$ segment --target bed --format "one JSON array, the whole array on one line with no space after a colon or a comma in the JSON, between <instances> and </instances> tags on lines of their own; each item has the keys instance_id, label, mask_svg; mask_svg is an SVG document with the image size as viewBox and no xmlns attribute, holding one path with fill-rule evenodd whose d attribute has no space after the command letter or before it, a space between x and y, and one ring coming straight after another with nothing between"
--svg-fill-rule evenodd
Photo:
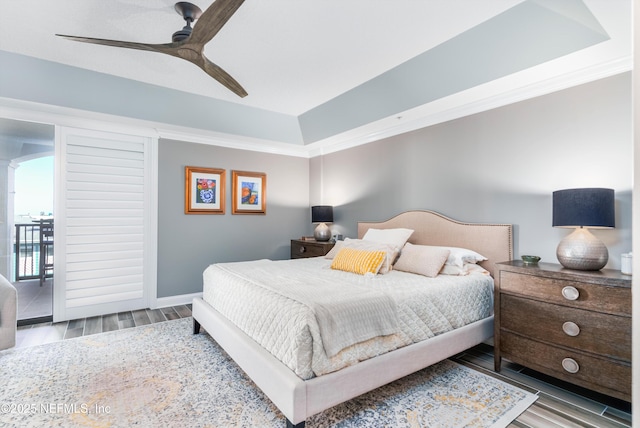
<instances>
[{"instance_id":1,"label":"bed","mask_svg":"<svg viewBox=\"0 0 640 428\"><path fill-rule=\"evenodd\" d=\"M202 298L195 298L193 304L194 335L198 333L201 325L282 412L287 420L287 426L303 427L308 417L433 364L485 341L493 335L493 316L491 312L484 314L482 318L459 327L410 344L394 345L387 351L355 363L351 361L339 366L329 367L319 375L311 376L292 368L291 362L276 356L252 338L233 322ZM408 211L383 222L359 222L358 227L358 238L364 237L368 230L409 229L414 231L408 240L409 244L466 248L482 254L488 259L477 263L493 276L495 263L512 259L512 226L507 224L464 223L456 221L432 211ZM268 261L258 261L252 269L270 269ZM301 259L305 264L326 266L326 262ZM206 284L209 280L205 270L205 291L209 288ZM373 337L370 341L380 340Z\"/></svg>"}]
</instances>

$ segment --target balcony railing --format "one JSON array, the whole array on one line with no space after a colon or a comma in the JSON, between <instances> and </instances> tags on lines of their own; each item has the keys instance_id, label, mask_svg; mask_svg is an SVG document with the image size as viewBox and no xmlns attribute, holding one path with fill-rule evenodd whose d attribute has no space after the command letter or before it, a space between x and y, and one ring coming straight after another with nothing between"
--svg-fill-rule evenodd
<instances>
[{"instance_id":1,"label":"balcony railing","mask_svg":"<svg viewBox=\"0 0 640 428\"><path fill-rule=\"evenodd\" d=\"M52 220L29 223L15 224L15 241L14 245L15 263L15 281L40 278L42 280L46 277L52 277L52 270L43 271L44 266L50 266L53 262L53 251L41 253L42 248L41 243L52 244L52 239L47 238L46 231L52 227Z\"/></svg>"}]
</instances>

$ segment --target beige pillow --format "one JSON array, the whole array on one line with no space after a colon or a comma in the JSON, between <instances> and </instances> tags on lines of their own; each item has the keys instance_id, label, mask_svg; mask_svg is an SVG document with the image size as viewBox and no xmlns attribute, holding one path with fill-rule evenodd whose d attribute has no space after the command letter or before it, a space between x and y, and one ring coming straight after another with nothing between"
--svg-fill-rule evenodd
<instances>
[{"instance_id":1,"label":"beige pillow","mask_svg":"<svg viewBox=\"0 0 640 428\"><path fill-rule=\"evenodd\" d=\"M392 268L392 262L397 258L398 251L394 245L348 238L343 241L338 241L334 247L324 257L328 259L334 259L343 248L351 248L369 251L385 251L386 256L378 273L383 274L389 272Z\"/></svg>"},{"instance_id":2,"label":"beige pillow","mask_svg":"<svg viewBox=\"0 0 640 428\"><path fill-rule=\"evenodd\" d=\"M393 267L397 270L418 274L429 277L436 277L443 267L449 256L451 250L441 247L414 245L410 243L406 243L398 260Z\"/></svg>"}]
</instances>

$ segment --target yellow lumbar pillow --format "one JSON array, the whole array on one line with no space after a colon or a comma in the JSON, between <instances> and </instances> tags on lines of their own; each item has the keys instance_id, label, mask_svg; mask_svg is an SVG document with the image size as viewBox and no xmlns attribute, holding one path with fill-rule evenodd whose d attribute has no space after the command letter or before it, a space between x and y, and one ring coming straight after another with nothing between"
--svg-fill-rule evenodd
<instances>
[{"instance_id":1,"label":"yellow lumbar pillow","mask_svg":"<svg viewBox=\"0 0 640 428\"><path fill-rule=\"evenodd\" d=\"M385 258L386 254L384 251L371 251L361 250L345 247L340 250L333 260L331 267L333 269L364 275L368 273L377 274Z\"/></svg>"}]
</instances>

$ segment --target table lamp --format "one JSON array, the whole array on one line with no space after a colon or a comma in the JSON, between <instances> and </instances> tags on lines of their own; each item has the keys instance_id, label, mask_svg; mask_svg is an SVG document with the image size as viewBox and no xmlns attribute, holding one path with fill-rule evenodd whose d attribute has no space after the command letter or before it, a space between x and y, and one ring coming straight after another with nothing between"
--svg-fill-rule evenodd
<instances>
[{"instance_id":1,"label":"table lamp","mask_svg":"<svg viewBox=\"0 0 640 428\"><path fill-rule=\"evenodd\" d=\"M312 223L319 223L314 232L314 238L318 241L329 241L331 237L331 232L329 228L326 223L333 223L333 207L326 205L320 205L318 206L312 206L311 209Z\"/></svg>"},{"instance_id":2,"label":"table lamp","mask_svg":"<svg viewBox=\"0 0 640 428\"><path fill-rule=\"evenodd\" d=\"M600 270L608 263L608 250L604 243L590 232L587 228L606 229L615 227L615 213L614 190L602 188L579 188L553 191L553 227L575 228L575 231L561 240L557 248L556 253L559 263L568 269L585 270Z\"/></svg>"}]
</instances>

